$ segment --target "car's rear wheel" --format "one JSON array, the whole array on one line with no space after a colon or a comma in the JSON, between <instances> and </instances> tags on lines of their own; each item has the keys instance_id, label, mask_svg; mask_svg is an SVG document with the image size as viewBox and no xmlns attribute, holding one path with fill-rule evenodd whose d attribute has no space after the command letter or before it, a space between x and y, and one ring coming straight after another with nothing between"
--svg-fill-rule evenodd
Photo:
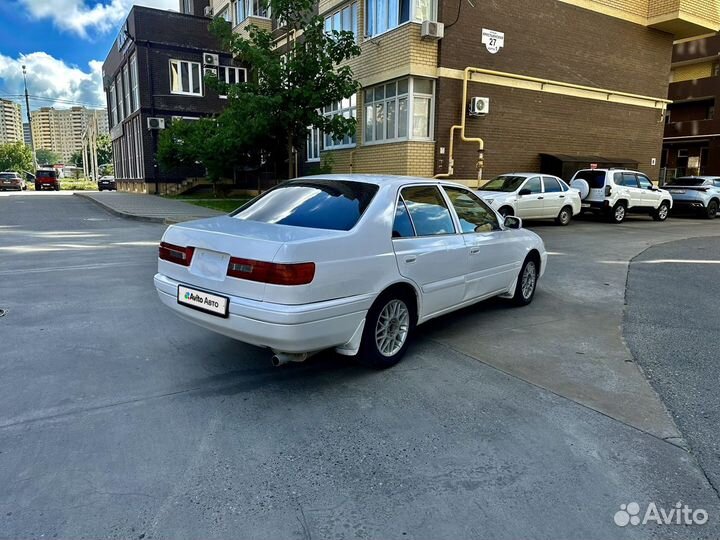
<instances>
[{"instance_id":1,"label":"car's rear wheel","mask_svg":"<svg viewBox=\"0 0 720 540\"><path fill-rule=\"evenodd\" d=\"M415 328L416 315L415 302L406 294L401 291L389 291L378 298L369 311L366 319L358 361L369 367L380 369L388 368L398 363L406 352L409 343L409 339Z\"/></svg>"},{"instance_id":2,"label":"car's rear wheel","mask_svg":"<svg viewBox=\"0 0 720 540\"><path fill-rule=\"evenodd\" d=\"M567 226L571 222L572 218L572 208L568 206L564 206L561 210L555 220L556 224L563 226Z\"/></svg>"},{"instance_id":3,"label":"car's rear wheel","mask_svg":"<svg viewBox=\"0 0 720 540\"><path fill-rule=\"evenodd\" d=\"M665 221L669 214L669 206L667 202L662 202L658 208L658 209L653 212L652 216L655 221Z\"/></svg>"},{"instance_id":4,"label":"car's rear wheel","mask_svg":"<svg viewBox=\"0 0 720 540\"><path fill-rule=\"evenodd\" d=\"M620 202L615 205L611 211L609 216L611 222L618 224L622 223L625 219L627 210L625 204Z\"/></svg>"},{"instance_id":5,"label":"car's rear wheel","mask_svg":"<svg viewBox=\"0 0 720 540\"><path fill-rule=\"evenodd\" d=\"M718 210L718 202L714 200L711 200L708 204L707 209L706 207L705 217L708 219L713 219L717 216Z\"/></svg>"},{"instance_id":6,"label":"car's rear wheel","mask_svg":"<svg viewBox=\"0 0 720 540\"><path fill-rule=\"evenodd\" d=\"M40 191L41 189L41 185L39 183L35 183L35 189L36 191Z\"/></svg>"},{"instance_id":7,"label":"car's rear wheel","mask_svg":"<svg viewBox=\"0 0 720 540\"><path fill-rule=\"evenodd\" d=\"M518 306L525 306L532 302L535 292L539 275L539 263L536 257L529 256L524 262L519 274L512 302Z\"/></svg>"}]
</instances>

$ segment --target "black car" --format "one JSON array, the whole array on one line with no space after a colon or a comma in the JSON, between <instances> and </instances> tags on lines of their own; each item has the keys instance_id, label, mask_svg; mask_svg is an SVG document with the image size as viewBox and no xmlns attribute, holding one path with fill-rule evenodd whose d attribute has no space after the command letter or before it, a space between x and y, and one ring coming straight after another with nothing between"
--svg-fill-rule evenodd
<instances>
[{"instance_id":1,"label":"black car","mask_svg":"<svg viewBox=\"0 0 720 540\"><path fill-rule=\"evenodd\" d=\"M117 190L115 176L102 176L98 181L98 191L109 190Z\"/></svg>"}]
</instances>

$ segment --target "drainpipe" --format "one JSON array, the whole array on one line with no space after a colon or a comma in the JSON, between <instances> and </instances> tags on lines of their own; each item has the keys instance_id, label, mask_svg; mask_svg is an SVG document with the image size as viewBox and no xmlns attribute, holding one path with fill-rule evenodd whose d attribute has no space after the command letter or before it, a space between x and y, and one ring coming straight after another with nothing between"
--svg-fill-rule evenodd
<instances>
[{"instance_id":1,"label":"drainpipe","mask_svg":"<svg viewBox=\"0 0 720 540\"><path fill-rule=\"evenodd\" d=\"M453 142L455 130L460 130L461 140L465 142L478 143L478 156L476 164L478 181L482 180L482 175L484 164L484 140L480 138L467 137L465 133L467 114L467 98L469 81L472 73L478 68L467 67L464 71L463 84L463 91L461 107L461 123L458 125L453 125L450 130L450 140L448 162L448 172L436 175L435 178L447 178L454 175L454 146Z\"/></svg>"}]
</instances>

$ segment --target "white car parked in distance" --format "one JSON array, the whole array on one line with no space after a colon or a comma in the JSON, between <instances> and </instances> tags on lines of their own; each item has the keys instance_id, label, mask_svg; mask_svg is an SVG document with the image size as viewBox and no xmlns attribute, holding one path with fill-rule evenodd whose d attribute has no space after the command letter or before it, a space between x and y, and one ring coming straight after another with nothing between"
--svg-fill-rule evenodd
<instances>
[{"instance_id":1,"label":"white car parked in distance","mask_svg":"<svg viewBox=\"0 0 720 540\"><path fill-rule=\"evenodd\" d=\"M303 360L313 353L333 347L342 355L356 355L369 366L388 367L399 361L417 324L493 296L504 296L520 306L530 303L548 260L542 239L522 227L518 217L502 218L463 185L418 178L359 175L329 175L290 180L259 196L229 215L171 225L163 235L154 283L161 300L177 314L194 323L227 336L274 350L273 365Z\"/></svg>"},{"instance_id":2,"label":"white car parked in distance","mask_svg":"<svg viewBox=\"0 0 720 540\"><path fill-rule=\"evenodd\" d=\"M581 201L579 192L566 184L563 180L555 176L535 173L511 173L501 175L491 180L475 192L503 216L513 215L526 219L554 219L558 225L568 225L574 216L581 212Z\"/></svg>"}]
</instances>

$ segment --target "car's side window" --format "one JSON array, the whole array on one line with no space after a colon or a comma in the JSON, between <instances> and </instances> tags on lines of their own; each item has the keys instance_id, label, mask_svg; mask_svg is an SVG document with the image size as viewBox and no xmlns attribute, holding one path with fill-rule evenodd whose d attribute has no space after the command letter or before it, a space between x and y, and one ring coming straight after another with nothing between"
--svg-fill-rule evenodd
<instances>
[{"instance_id":1,"label":"car's side window","mask_svg":"<svg viewBox=\"0 0 720 540\"><path fill-rule=\"evenodd\" d=\"M455 233L455 229L450 212L437 186L413 186L403 188L401 194L406 206L415 229L417 236L425 236L449 234Z\"/></svg>"},{"instance_id":2,"label":"car's side window","mask_svg":"<svg viewBox=\"0 0 720 540\"><path fill-rule=\"evenodd\" d=\"M622 184L627 187L638 187L638 183L636 175L633 173L622 173L622 180L623 178Z\"/></svg>"},{"instance_id":3,"label":"car's side window","mask_svg":"<svg viewBox=\"0 0 720 540\"><path fill-rule=\"evenodd\" d=\"M398 200L395 215L392 232L392 238L400 238L415 237L415 231L406 206L401 196Z\"/></svg>"},{"instance_id":4,"label":"car's side window","mask_svg":"<svg viewBox=\"0 0 720 540\"><path fill-rule=\"evenodd\" d=\"M652 182L644 175L642 175L638 174L637 176L640 187L644 189L648 189L652 187Z\"/></svg>"},{"instance_id":5,"label":"car's side window","mask_svg":"<svg viewBox=\"0 0 720 540\"><path fill-rule=\"evenodd\" d=\"M618 173L614 173L613 180L616 185L623 185L623 173L616 172Z\"/></svg>"},{"instance_id":6,"label":"car's side window","mask_svg":"<svg viewBox=\"0 0 720 540\"><path fill-rule=\"evenodd\" d=\"M543 177L544 185L544 191L547 193L553 193L562 192L563 190L558 180L552 177L545 176Z\"/></svg>"},{"instance_id":7,"label":"car's side window","mask_svg":"<svg viewBox=\"0 0 720 540\"><path fill-rule=\"evenodd\" d=\"M714 184L715 186L720 188L720 179L716 179L714 182Z\"/></svg>"},{"instance_id":8,"label":"car's side window","mask_svg":"<svg viewBox=\"0 0 720 540\"><path fill-rule=\"evenodd\" d=\"M540 177L533 177L528 180L525 184L522 189L528 189L531 194L538 194L542 193L542 183Z\"/></svg>"},{"instance_id":9,"label":"car's side window","mask_svg":"<svg viewBox=\"0 0 720 540\"><path fill-rule=\"evenodd\" d=\"M462 233L468 233L489 232L497 230L501 228L496 214L481 200L477 196L466 190L454 187L443 186L458 216Z\"/></svg>"}]
</instances>

